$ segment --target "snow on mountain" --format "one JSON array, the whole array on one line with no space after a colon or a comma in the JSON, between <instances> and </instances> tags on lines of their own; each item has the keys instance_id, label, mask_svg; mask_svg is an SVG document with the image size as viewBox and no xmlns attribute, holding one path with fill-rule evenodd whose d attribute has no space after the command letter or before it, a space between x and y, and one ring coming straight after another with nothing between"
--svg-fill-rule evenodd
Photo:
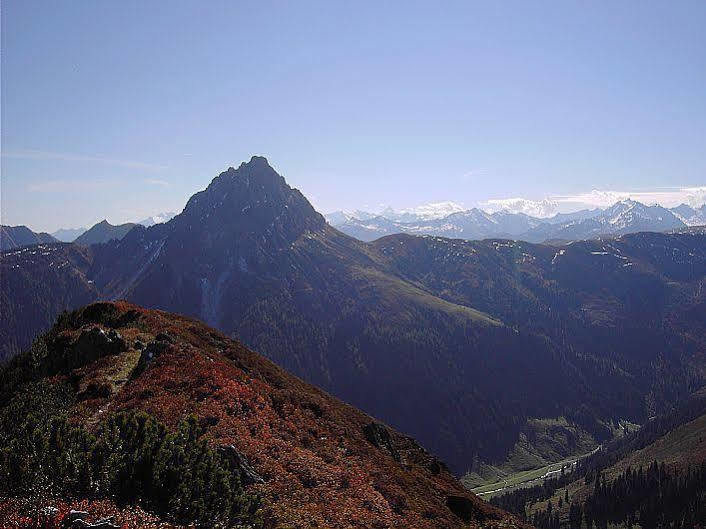
<instances>
[{"instance_id":1,"label":"snow on mountain","mask_svg":"<svg viewBox=\"0 0 706 529\"><path fill-rule=\"evenodd\" d=\"M503 210L492 214L492 219L497 223L499 232L513 236L521 234L544 223L547 220L528 215L524 213L513 213Z\"/></svg>"},{"instance_id":2,"label":"snow on mountain","mask_svg":"<svg viewBox=\"0 0 706 529\"><path fill-rule=\"evenodd\" d=\"M386 235L405 233L421 235L435 235L453 238L478 239L495 237L520 239L532 242L541 242L549 240L575 240L623 234L641 231L664 232L689 226L706 224L706 205L696 208L684 204L671 210L657 204L649 206L631 199L620 200L606 209L587 209L571 213L557 213L551 216L545 216L557 206L550 200L535 202L522 199L512 199L508 201L495 201L494 207L503 206L500 210L490 213L479 208L465 209L455 202L440 202L398 211L387 208L377 215L365 212L337 212L325 216L330 224L347 234L365 241L371 241ZM522 211L512 211L512 207L516 210L531 210L539 215L530 215Z\"/></svg>"},{"instance_id":3,"label":"snow on mountain","mask_svg":"<svg viewBox=\"0 0 706 529\"><path fill-rule=\"evenodd\" d=\"M626 199L616 203L599 214L588 218L581 218L559 223L547 223L540 225L520 237L531 242L540 242L550 240L573 240L588 239L605 236L615 236L638 232L664 232L676 229L682 228L686 225L669 210L658 205L649 206L630 199Z\"/></svg>"},{"instance_id":4,"label":"snow on mountain","mask_svg":"<svg viewBox=\"0 0 706 529\"><path fill-rule=\"evenodd\" d=\"M371 219L377 216L373 213L361 210L355 210L351 211L343 210L339 210L324 215L325 218L330 225L335 226L354 220L361 220L363 221Z\"/></svg>"},{"instance_id":5,"label":"snow on mountain","mask_svg":"<svg viewBox=\"0 0 706 529\"><path fill-rule=\"evenodd\" d=\"M706 225L706 204L705 204L698 208L692 207L686 204L682 204L674 208L671 208L670 211L685 224L688 226L697 226Z\"/></svg>"},{"instance_id":6,"label":"snow on mountain","mask_svg":"<svg viewBox=\"0 0 706 529\"><path fill-rule=\"evenodd\" d=\"M386 235L405 233L420 235L437 235L451 238L478 239L493 237L511 237L521 234L543 222L523 214L515 214L504 212L490 214L477 208L458 211L440 218L425 219L415 213L408 211L403 214L385 210L381 215L366 219L328 215L327 219L333 226L347 234L364 241L371 241ZM341 223L335 223L336 218L342 219ZM458 209L453 206L447 206L450 209ZM433 215L438 215L439 208ZM427 216L432 214L426 211Z\"/></svg>"},{"instance_id":7,"label":"snow on mountain","mask_svg":"<svg viewBox=\"0 0 706 529\"><path fill-rule=\"evenodd\" d=\"M602 225L607 227L610 233L620 234L637 231L664 231L682 227L686 225L671 211L658 205L648 206L630 199L626 199L615 204L606 210L597 219Z\"/></svg>"},{"instance_id":8,"label":"snow on mountain","mask_svg":"<svg viewBox=\"0 0 706 529\"><path fill-rule=\"evenodd\" d=\"M148 227L158 224L164 223L170 220L177 214L174 212L163 212L157 214L153 216L148 217L137 222L137 223L142 225Z\"/></svg>"},{"instance_id":9,"label":"snow on mountain","mask_svg":"<svg viewBox=\"0 0 706 529\"><path fill-rule=\"evenodd\" d=\"M347 212L340 210L328 213L324 214L325 218L330 225L335 226L342 224L354 218Z\"/></svg>"},{"instance_id":10,"label":"snow on mountain","mask_svg":"<svg viewBox=\"0 0 706 529\"><path fill-rule=\"evenodd\" d=\"M600 217L601 224L607 224L614 226L618 229L626 227L635 217L632 211L641 204L629 199L627 199L615 203L614 205L606 209ZM639 210L635 213L639 214Z\"/></svg>"},{"instance_id":11,"label":"snow on mountain","mask_svg":"<svg viewBox=\"0 0 706 529\"><path fill-rule=\"evenodd\" d=\"M507 199L493 199L489 200L483 204L488 210L496 212L503 211L510 213L520 213L537 218L547 218L557 214L558 208L558 203L552 199L546 198L540 201L535 201L522 198L509 198Z\"/></svg>"},{"instance_id":12,"label":"snow on mountain","mask_svg":"<svg viewBox=\"0 0 706 529\"><path fill-rule=\"evenodd\" d=\"M554 224L558 224L575 221L579 221L596 217L600 215L603 211L602 209L598 208L592 209L583 209L578 211L567 213L558 213L551 217L544 219L547 222Z\"/></svg>"},{"instance_id":13,"label":"snow on mountain","mask_svg":"<svg viewBox=\"0 0 706 529\"><path fill-rule=\"evenodd\" d=\"M397 211L388 206L377 214L362 210L339 210L324 215L325 219L333 226L338 227L345 225L354 226L358 229L368 230L375 233L386 232L386 228L379 225L383 224L389 228L389 223L410 223L431 221L445 218L455 213L465 212L466 208L460 204L450 201L423 204L413 208L409 208ZM392 233L399 233L393 229ZM374 219L385 219L384 221Z\"/></svg>"},{"instance_id":14,"label":"snow on mountain","mask_svg":"<svg viewBox=\"0 0 706 529\"><path fill-rule=\"evenodd\" d=\"M466 208L462 205L452 201L443 201L423 204L414 208L406 209L399 212L400 216L414 216L420 220L432 220L444 218L452 214L466 211Z\"/></svg>"}]
</instances>

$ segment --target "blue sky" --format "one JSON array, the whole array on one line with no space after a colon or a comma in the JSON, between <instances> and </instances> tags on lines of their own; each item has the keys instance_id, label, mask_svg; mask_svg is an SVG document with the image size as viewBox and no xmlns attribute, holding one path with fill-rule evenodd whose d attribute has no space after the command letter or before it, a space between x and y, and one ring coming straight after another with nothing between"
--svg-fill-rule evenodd
<instances>
[{"instance_id":1,"label":"blue sky","mask_svg":"<svg viewBox=\"0 0 706 529\"><path fill-rule=\"evenodd\" d=\"M105 217L112 222L138 219L162 211L181 209L190 195L206 186L220 171L260 153L322 211L391 205L399 209L430 201L453 200L470 206L508 197L585 196L590 190L680 194L679 189L706 186L706 2L393 2L134 2L5 0L2 11L2 222L46 230L89 225Z\"/></svg>"}]
</instances>

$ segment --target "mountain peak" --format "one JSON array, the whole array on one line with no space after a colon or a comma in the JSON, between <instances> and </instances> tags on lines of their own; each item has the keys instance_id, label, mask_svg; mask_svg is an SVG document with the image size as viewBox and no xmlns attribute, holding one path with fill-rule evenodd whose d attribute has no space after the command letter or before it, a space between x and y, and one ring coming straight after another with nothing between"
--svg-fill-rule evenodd
<instances>
[{"instance_id":1,"label":"mountain peak","mask_svg":"<svg viewBox=\"0 0 706 529\"><path fill-rule=\"evenodd\" d=\"M250 160L249 164L260 165L260 164L269 166L269 163L266 157L257 155L253 155Z\"/></svg>"},{"instance_id":2,"label":"mountain peak","mask_svg":"<svg viewBox=\"0 0 706 529\"><path fill-rule=\"evenodd\" d=\"M27 227L23 225L17 226L6 226L2 225L0 228L0 251L2 251L32 244L41 243L58 242L53 236L47 233L35 233Z\"/></svg>"},{"instance_id":3,"label":"mountain peak","mask_svg":"<svg viewBox=\"0 0 706 529\"><path fill-rule=\"evenodd\" d=\"M459 213L464 211L467 209L462 205L452 201L442 201L440 202L432 202L420 205L414 208L402 210L399 214L403 215L407 215L424 220L434 220L443 218L454 213Z\"/></svg>"},{"instance_id":4,"label":"mountain peak","mask_svg":"<svg viewBox=\"0 0 706 529\"><path fill-rule=\"evenodd\" d=\"M182 214L174 218L174 222L192 234L197 234L211 244L226 245L230 248L241 247L248 241L257 246L273 244L278 247L290 243L305 231L315 231L325 227L325 221L298 190L291 188L263 156L253 156L250 161L241 163L237 169L231 167L214 178L207 188L191 197Z\"/></svg>"},{"instance_id":5,"label":"mountain peak","mask_svg":"<svg viewBox=\"0 0 706 529\"><path fill-rule=\"evenodd\" d=\"M74 242L79 245L88 246L99 243L105 243L115 239L120 240L136 225L133 223L127 223L116 225L112 225L105 218L102 221L96 224L76 238Z\"/></svg>"},{"instance_id":6,"label":"mountain peak","mask_svg":"<svg viewBox=\"0 0 706 529\"><path fill-rule=\"evenodd\" d=\"M641 205L643 205L641 203L630 198L626 198L621 200L615 205L621 204L620 205L630 206Z\"/></svg>"},{"instance_id":7,"label":"mountain peak","mask_svg":"<svg viewBox=\"0 0 706 529\"><path fill-rule=\"evenodd\" d=\"M224 172L228 173L235 172L239 170L244 167L266 167L271 168L271 167L266 157L257 155L253 155L249 161L244 161L239 165L237 170L235 167L231 166Z\"/></svg>"}]
</instances>

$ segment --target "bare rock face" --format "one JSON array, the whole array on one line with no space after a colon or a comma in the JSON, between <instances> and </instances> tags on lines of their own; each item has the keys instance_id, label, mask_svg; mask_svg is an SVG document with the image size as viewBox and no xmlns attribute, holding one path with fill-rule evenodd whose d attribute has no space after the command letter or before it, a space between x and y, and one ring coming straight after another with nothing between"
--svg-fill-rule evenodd
<instances>
[{"instance_id":1,"label":"bare rock face","mask_svg":"<svg viewBox=\"0 0 706 529\"><path fill-rule=\"evenodd\" d=\"M435 457L428 466L429 471L434 475L439 475L443 471L449 471L449 470L445 463Z\"/></svg>"},{"instance_id":2,"label":"bare rock face","mask_svg":"<svg viewBox=\"0 0 706 529\"><path fill-rule=\"evenodd\" d=\"M233 445L228 445L219 447L219 450L227 457L230 462L232 467L239 472L243 485L258 484L266 482L255 470L250 464L245 456Z\"/></svg>"},{"instance_id":3,"label":"bare rock face","mask_svg":"<svg viewBox=\"0 0 706 529\"><path fill-rule=\"evenodd\" d=\"M399 453L393 445L391 436L389 431L382 423L372 422L363 428L366 439L375 446L389 453L395 460L399 462L401 458Z\"/></svg>"},{"instance_id":4,"label":"bare rock face","mask_svg":"<svg viewBox=\"0 0 706 529\"><path fill-rule=\"evenodd\" d=\"M145 370L151 362L169 348L172 342L167 335L158 335L154 341L149 342L146 346L142 345L140 358L138 364L133 373L133 376L137 376Z\"/></svg>"},{"instance_id":5,"label":"bare rock face","mask_svg":"<svg viewBox=\"0 0 706 529\"><path fill-rule=\"evenodd\" d=\"M77 354L81 355L85 354L89 356L103 356L109 354L116 354L127 350L127 344L118 331L111 329L107 332L99 327L94 327L87 331L83 331L74 345L74 349Z\"/></svg>"},{"instance_id":6,"label":"bare rock face","mask_svg":"<svg viewBox=\"0 0 706 529\"><path fill-rule=\"evenodd\" d=\"M472 501L465 497L461 496L448 496L446 503L449 509L457 516L465 522L471 522L477 514L477 510Z\"/></svg>"},{"instance_id":7,"label":"bare rock face","mask_svg":"<svg viewBox=\"0 0 706 529\"><path fill-rule=\"evenodd\" d=\"M68 361L76 365L87 362L92 361L105 356L118 354L128 349L128 345L117 330L111 329L106 332L102 327L96 326L82 332L76 340L67 356Z\"/></svg>"}]
</instances>

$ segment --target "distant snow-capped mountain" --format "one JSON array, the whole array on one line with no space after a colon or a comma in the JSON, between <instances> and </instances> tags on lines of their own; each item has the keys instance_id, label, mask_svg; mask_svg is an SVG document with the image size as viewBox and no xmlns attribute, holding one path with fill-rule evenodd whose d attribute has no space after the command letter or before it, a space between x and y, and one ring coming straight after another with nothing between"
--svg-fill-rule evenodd
<instances>
[{"instance_id":1,"label":"distant snow-capped mountain","mask_svg":"<svg viewBox=\"0 0 706 529\"><path fill-rule=\"evenodd\" d=\"M658 205L648 206L636 201L628 199L616 203L612 206L602 211L598 215L552 224L543 224L524 234L522 238L531 242L540 242L550 240L571 240L588 239L604 236L616 236L643 231L658 232L664 232L685 227L684 223L669 210Z\"/></svg>"},{"instance_id":2,"label":"distant snow-capped mountain","mask_svg":"<svg viewBox=\"0 0 706 529\"><path fill-rule=\"evenodd\" d=\"M606 227L608 232L614 234L623 234L638 231L665 231L686 226L676 215L669 210L659 205L648 206L636 201L627 199L613 205L596 218Z\"/></svg>"},{"instance_id":3,"label":"distant snow-capped mountain","mask_svg":"<svg viewBox=\"0 0 706 529\"><path fill-rule=\"evenodd\" d=\"M673 214L679 218L682 222L688 226L701 226L706 225L706 204L702 205L701 207L695 208L685 204L680 204L682 205L669 209Z\"/></svg>"},{"instance_id":4,"label":"distant snow-capped mountain","mask_svg":"<svg viewBox=\"0 0 706 529\"><path fill-rule=\"evenodd\" d=\"M177 214L174 212L163 212L157 214L153 216L148 217L137 222L137 223L142 225L148 227L158 224L164 223L170 220Z\"/></svg>"},{"instance_id":5,"label":"distant snow-capped mountain","mask_svg":"<svg viewBox=\"0 0 706 529\"><path fill-rule=\"evenodd\" d=\"M409 208L397 211L388 206L379 213L374 213L362 210L347 211L341 210L326 214L325 217L329 224L335 226L357 221L372 221L373 219L380 218L395 222L410 223L424 221L430 221L445 218L452 214L466 211L466 208L460 204L450 201L423 204L413 208ZM375 225L374 221L371 225Z\"/></svg>"},{"instance_id":6,"label":"distant snow-capped mountain","mask_svg":"<svg viewBox=\"0 0 706 529\"><path fill-rule=\"evenodd\" d=\"M511 198L507 199L489 200L486 204L491 211L503 211L507 213L523 214L537 218L548 218L557 214L558 208L557 202L551 199L547 198L537 201L521 198Z\"/></svg>"},{"instance_id":7,"label":"distant snow-capped mountain","mask_svg":"<svg viewBox=\"0 0 706 529\"><path fill-rule=\"evenodd\" d=\"M520 212L502 210L491 214L478 208L459 210L460 205L452 202L437 203L397 212L389 208L377 215L366 212L338 212L325 216L329 223L344 233L364 241L371 241L386 235L405 233L420 235L431 235L465 239L510 238L536 242L551 240L575 240L645 231L664 232L692 225L706 224L706 205L696 209L684 205L671 210L658 205L649 206L630 199L618 202L606 209L583 210L566 214L558 214L545 218L533 216Z\"/></svg>"},{"instance_id":8,"label":"distant snow-capped mountain","mask_svg":"<svg viewBox=\"0 0 706 529\"><path fill-rule=\"evenodd\" d=\"M326 220L332 225L334 226L342 224L351 220L370 220L378 215L361 210L348 211L338 210L325 215Z\"/></svg>"},{"instance_id":9,"label":"distant snow-capped mountain","mask_svg":"<svg viewBox=\"0 0 706 529\"><path fill-rule=\"evenodd\" d=\"M379 215L366 218L346 217L340 222L336 222L340 217L333 215L326 216L329 223L344 233L364 241L371 241L386 235L401 233L442 236L450 238L475 239L494 237L515 237L539 225L542 221L521 213L514 214L502 211L491 214L477 208L454 212L441 218L421 218L420 215L409 212L392 216L389 212L384 211Z\"/></svg>"},{"instance_id":10,"label":"distant snow-capped mountain","mask_svg":"<svg viewBox=\"0 0 706 529\"><path fill-rule=\"evenodd\" d=\"M465 212L466 208L460 204L450 201L445 201L441 202L437 202L424 204L413 208L400 211L400 215L403 217L413 217L417 220L431 220L442 219L455 213Z\"/></svg>"},{"instance_id":11,"label":"distant snow-capped mountain","mask_svg":"<svg viewBox=\"0 0 706 529\"><path fill-rule=\"evenodd\" d=\"M599 208L593 209L585 209L574 212L566 213L558 213L551 217L543 219L545 221L552 224L560 224L573 221L579 221L599 216L603 210Z\"/></svg>"}]
</instances>

